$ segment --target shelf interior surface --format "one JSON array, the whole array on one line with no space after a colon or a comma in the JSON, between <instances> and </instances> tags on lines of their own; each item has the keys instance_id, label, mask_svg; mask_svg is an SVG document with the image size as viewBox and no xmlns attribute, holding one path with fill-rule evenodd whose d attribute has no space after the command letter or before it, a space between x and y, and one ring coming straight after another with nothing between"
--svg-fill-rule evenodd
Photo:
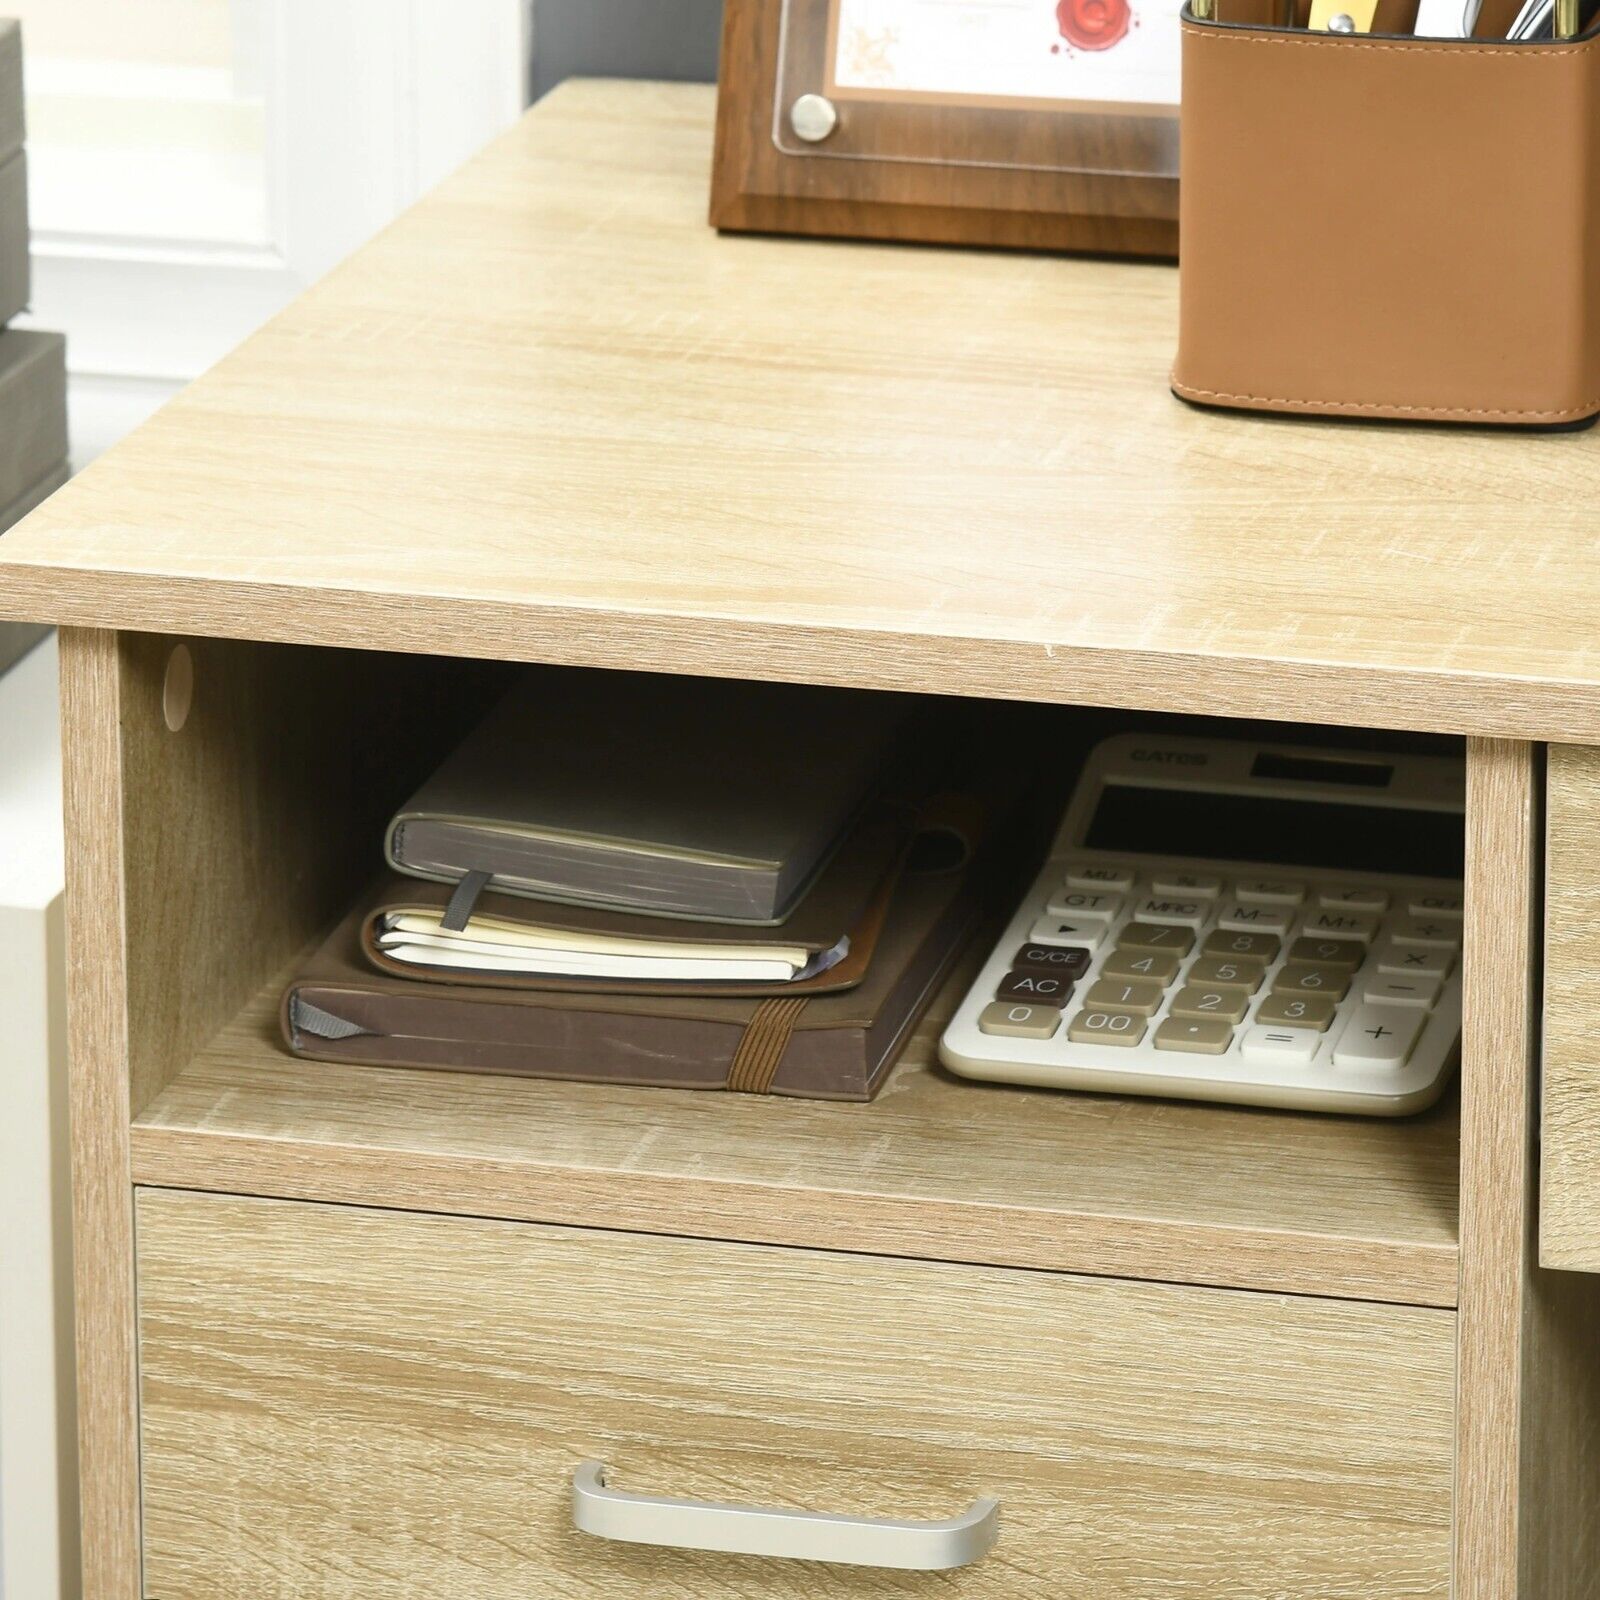
<instances>
[{"instance_id":1,"label":"shelf interior surface","mask_svg":"<svg viewBox=\"0 0 1600 1600\"><path fill-rule=\"evenodd\" d=\"M1456 1093L1421 1118L1385 1121L981 1085L952 1076L936 1064L937 1035L974 970L970 962L946 984L877 1100L869 1105L323 1064L293 1059L279 1040L276 1011L287 973L273 979L186 1065L134 1121L134 1182L798 1245L1418 1304L1455 1305L1457 1264L1459 1128Z\"/></svg>"}]
</instances>

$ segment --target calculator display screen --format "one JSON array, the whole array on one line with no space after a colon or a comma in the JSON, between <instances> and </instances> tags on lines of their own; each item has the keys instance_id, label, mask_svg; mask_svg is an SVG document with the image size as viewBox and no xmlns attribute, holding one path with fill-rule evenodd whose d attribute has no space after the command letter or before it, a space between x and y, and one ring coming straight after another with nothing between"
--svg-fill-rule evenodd
<instances>
[{"instance_id":1,"label":"calculator display screen","mask_svg":"<svg viewBox=\"0 0 1600 1600\"><path fill-rule=\"evenodd\" d=\"M1451 879L1460 879L1464 872L1464 822L1461 813L1207 791L1202 789L1109 783L1103 789L1083 843L1093 849Z\"/></svg>"}]
</instances>

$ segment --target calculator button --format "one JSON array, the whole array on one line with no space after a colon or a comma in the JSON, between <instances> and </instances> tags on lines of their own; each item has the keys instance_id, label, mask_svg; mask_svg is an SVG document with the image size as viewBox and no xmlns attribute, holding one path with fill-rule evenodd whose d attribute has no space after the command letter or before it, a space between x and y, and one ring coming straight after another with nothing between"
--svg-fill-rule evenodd
<instances>
[{"instance_id":1,"label":"calculator button","mask_svg":"<svg viewBox=\"0 0 1600 1600\"><path fill-rule=\"evenodd\" d=\"M1153 896L1139 903L1133 915L1142 922L1176 925L1197 929L1206 921L1211 909L1209 903L1201 899Z\"/></svg>"},{"instance_id":2,"label":"calculator button","mask_svg":"<svg viewBox=\"0 0 1600 1600\"><path fill-rule=\"evenodd\" d=\"M978 1017L978 1029L983 1034L1041 1040L1051 1038L1059 1027L1060 1013L1053 1007L1037 1005L995 1002L986 1006Z\"/></svg>"},{"instance_id":3,"label":"calculator button","mask_svg":"<svg viewBox=\"0 0 1600 1600\"><path fill-rule=\"evenodd\" d=\"M1270 995L1261 1003L1254 1020L1259 1025L1284 1026L1322 1031L1328 1027L1336 1013L1337 1003L1332 997L1312 994L1275 993Z\"/></svg>"},{"instance_id":4,"label":"calculator button","mask_svg":"<svg viewBox=\"0 0 1600 1600\"><path fill-rule=\"evenodd\" d=\"M1254 993L1260 985L1266 970L1265 964L1257 960L1208 957L1197 960L1190 968L1187 977L1189 983L1242 990L1246 994Z\"/></svg>"},{"instance_id":5,"label":"calculator button","mask_svg":"<svg viewBox=\"0 0 1600 1600\"><path fill-rule=\"evenodd\" d=\"M1088 1009L1127 1010L1146 1016L1153 1015L1160 1005L1166 991L1164 983L1154 981L1120 980L1102 977L1091 986L1084 996L1084 1004Z\"/></svg>"},{"instance_id":6,"label":"calculator button","mask_svg":"<svg viewBox=\"0 0 1600 1600\"><path fill-rule=\"evenodd\" d=\"M1417 946L1386 944L1377 952L1376 966L1379 973L1412 978L1443 978L1448 975L1454 960L1454 953L1447 950Z\"/></svg>"},{"instance_id":7,"label":"calculator button","mask_svg":"<svg viewBox=\"0 0 1600 1600\"><path fill-rule=\"evenodd\" d=\"M1123 925L1119 932L1117 942L1119 949L1162 950L1181 956L1187 955L1193 947L1195 936L1190 928L1173 925L1154 925L1140 920Z\"/></svg>"},{"instance_id":8,"label":"calculator button","mask_svg":"<svg viewBox=\"0 0 1600 1600\"><path fill-rule=\"evenodd\" d=\"M1132 889L1136 881L1136 875L1133 870L1120 865L1094 863L1074 862L1068 864L1064 881L1067 888L1126 893Z\"/></svg>"},{"instance_id":9,"label":"calculator button","mask_svg":"<svg viewBox=\"0 0 1600 1600\"><path fill-rule=\"evenodd\" d=\"M1407 1060L1427 1019L1422 1011L1390 1005L1362 1005L1352 1015L1335 1045L1333 1060L1335 1067L1400 1066Z\"/></svg>"},{"instance_id":10,"label":"calculator button","mask_svg":"<svg viewBox=\"0 0 1600 1600\"><path fill-rule=\"evenodd\" d=\"M1105 940L1109 925L1100 919L1081 917L1055 917L1047 915L1036 920L1029 933L1030 941L1079 947L1092 952Z\"/></svg>"},{"instance_id":11,"label":"calculator button","mask_svg":"<svg viewBox=\"0 0 1600 1600\"><path fill-rule=\"evenodd\" d=\"M1323 889L1319 895L1319 904L1325 908L1382 913L1388 909L1390 902L1389 891L1375 887L1359 886Z\"/></svg>"},{"instance_id":12,"label":"calculator button","mask_svg":"<svg viewBox=\"0 0 1600 1600\"><path fill-rule=\"evenodd\" d=\"M1083 1009L1076 1014L1069 1025L1068 1037L1071 1042L1126 1047L1130 1048L1140 1043L1146 1031L1147 1024L1144 1019L1130 1012L1099 1009Z\"/></svg>"},{"instance_id":13,"label":"calculator button","mask_svg":"<svg viewBox=\"0 0 1600 1600\"><path fill-rule=\"evenodd\" d=\"M1126 904L1125 897L1096 890L1061 889L1055 892L1046 904L1046 914L1057 917L1082 917L1108 921L1120 915Z\"/></svg>"},{"instance_id":14,"label":"calculator button","mask_svg":"<svg viewBox=\"0 0 1600 1600\"><path fill-rule=\"evenodd\" d=\"M1300 964L1346 966L1352 970L1361 965L1366 953L1363 944L1353 940L1333 938L1311 938L1301 937L1291 943L1287 957L1288 962Z\"/></svg>"},{"instance_id":15,"label":"calculator button","mask_svg":"<svg viewBox=\"0 0 1600 1600\"><path fill-rule=\"evenodd\" d=\"M1425 1009L1431 1008L1439 995L1442 979L1423 977L1412 978L1379 975L1367 981L1363 991L1363 998L1370 1003L1416 1006Z\"/></svg>"},{"instance_id":16,"label":"calculator button","mask_svg":"<svg viewBox=\"0 0 1600 1600\"><path fill-rule=\"evenodd\" d=\"M1019 947L1012 959L1012 967L1058 972L1074 980L1083 976L1090 964L1091 956L1089 950L1079 947L1034 943L1028 943Z\"/></svg>"},{"instance_id":17,"label":"calculator button","mask_svg":"<svg viewBox=\"0 0 1600 1600\"><path fill-rule=\"evenodd\" d=\"M1166 985L1177 975L1181 959L1177 953L1160 950L1147 950L1135 948L1115 950L1102 964L1101 978L1140 981L1151 981Z\"/></svg>"},{"instance_id":18,"label":"calculator button","mask_svg":"<svg viewBox=\"0 0 1600 1600\"><path fill-rule=\"evenodd\" d=\"M1386 931L1395 944L1437 947L1453 950L1459 948L1462 938L1461 922L1449 919L1424 915L1399 917L1391 922Z\"/></svg>"},{"instance_id":19,"label":"calculator button","mask_svg":"<svg viewBox=\"0 0 1600 1600\"><path fill-rule=\"evenodd\" d=\"M1193 1020L1170 1017L1158 1026L1154 1038L1155 1049L1217 1055L1224 1053L1233 1040L1234 1030L1227 1022L1211 1020Z\"/></svg>"},{"instance_id":20,"label":"calculator button","mask_svg":"<svg viewBox=\"0 0 1600 1600\"><path fill-rule=\"evenodd\" d=\"M1257 931L1278 934L1286 934L1295 915L1290 908L1234 902L1230 902L1224 905L1219 915L1217 926L1221 929L1243 931Z\"/></svg>"},{"instance_id":21,"label":"calculator button","mask_svg":"<svg viewBox=\"0 0 1600 1600\"><path fill-rule=\"evenodd\" d=\"M1267 1064L1298 1065L1309 1063L1315 1056L1322 1043L1318 1033L1299 1025L1289 1027L1256 1025L1247 1029L1241 1037L1241 1054L1245 1060Z\"/></svg>"},{"instance_id":22,"label":"calculator button","mask_svg":"<svg viewBox=\"0 0 1600 1600\"><path fill-rule=\"evenodd\" d=\"M1066 1004L1074 988L1073 980L1065 975L1028 969L1017 969L1008 974L998 986L995 998L1001 1001L1033 1002L1060 1007Z\"/></svg>"},{"instance_id":23,"label":"calculator button","mask_svg":"<svg viewBox=\"0 0 1600 1600\"><path fill-rule=\"evenodd\" d=\"M1458 894L1416 894L1409 899L1408 910L1412 916L1462 918L1464 909L1462 897Z\"/></svg>"},{"instance_id":24,"label":"calculator button","mask_svg":"<svg viewBox=\"0 0 1600 1600\"><path fill-rule=\"evenodd\" d=\"M1151 888L1154 895L1161 897L1200 899L1213 900L1222 893L1223 880L1215 875L1174 872L1156 872L1152 878Z\"/></svg>"},{"instance_id":25,"label":"calculator button","mask_svg":"<svg viewBox=\"0 0 1600 1600\"><path fill-rule=\"evenodd\" d=\"M1329 909L1324 909L1307 914L1301 932L1308 937L1331 937L1369 941L1375 936L1379 918L1369 913Z\"/></svg>"},{"instance_id":26,"label":"calculator button","mask_svg":"<svg viewBox=\"0 0 1600 1600\"><path fill-rule=\"evenodd\" d=\"M1281 940L1273 934L1217 930L1208 935L1203 948L1203 955L1210 957L1240 957L1269 962L1277 956L1281 947Z\"/></svg>"},{"instance_id":27,"label":"calculator button","mask_svg":"<svg viewBox=\"0 0 1600 1600\"><path fill-rule=\"evenodd\" d=\"M1272 992L1277 993L1328 995L1336 1000L1341 999L1348 993L1351 982L1351 970L1345 967L1289 964L1279 970L1273 981Z\"/></svg>"},{"instance_id":28,"label":"calculator button","mask_svg":"<svg viewBox=\"0 0 1600 1600\"><path fill-rule=\"evenodd\" d=\"M1286 880L1261 879L1242 881L1235 885L1236 898L1244 902L1293 907L1301 905L1305 899L1306 889L1304 884Z\"/></svg>"},{"instance_id":29,"label":"calculator button","mask_svg":"<svg viewBox=\"0 0 1600 1600\"><path fill-rule=\"evenodd\" d=\"M1208 1018L1225 1021L1231 1025L1242 1020L1249 1006L1249 995L1237 989L1210 987L1191 982L1178 992L1169 1009L1169 1015L1175 1018Z\"/></svg>"}]
</instances>

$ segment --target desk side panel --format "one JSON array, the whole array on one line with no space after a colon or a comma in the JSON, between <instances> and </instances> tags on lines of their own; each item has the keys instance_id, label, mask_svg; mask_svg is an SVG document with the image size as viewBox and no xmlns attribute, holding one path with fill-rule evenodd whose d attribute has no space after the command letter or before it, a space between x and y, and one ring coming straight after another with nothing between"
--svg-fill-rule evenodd
<instances>
[{"instance_id":1,"label":"desk side panel","mask_svg":"<svg viewBox=\"0 0 1600 1600\"><path fill-rule=\"evenodd\" d=\"M1542 1115L1543 1155L1540 1200L1540 1261L1548 1268L1600 1273L1600 975L1600 748L1555 746L1550 750L1548 780L1549 828L1547 850L1545 1049Z\"/></svg>"}]
</instances>

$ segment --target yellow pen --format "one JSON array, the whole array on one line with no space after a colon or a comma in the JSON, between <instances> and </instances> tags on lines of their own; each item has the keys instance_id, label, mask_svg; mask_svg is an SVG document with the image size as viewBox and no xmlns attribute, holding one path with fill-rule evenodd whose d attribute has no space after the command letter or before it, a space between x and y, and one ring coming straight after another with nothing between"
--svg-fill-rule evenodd
<instances>
[{"instance_id":1,"label":"yellow pen","mask_svg":"<svg viewBox=\"0 0 1600 1600\"><path fill-rule=\"evenodd\" d=\"M1308 26L1311 31L1329 31L1337 33L1370 33L1375 17L1378 0L1313 0Z\"/></svg>"}]
</instances>

